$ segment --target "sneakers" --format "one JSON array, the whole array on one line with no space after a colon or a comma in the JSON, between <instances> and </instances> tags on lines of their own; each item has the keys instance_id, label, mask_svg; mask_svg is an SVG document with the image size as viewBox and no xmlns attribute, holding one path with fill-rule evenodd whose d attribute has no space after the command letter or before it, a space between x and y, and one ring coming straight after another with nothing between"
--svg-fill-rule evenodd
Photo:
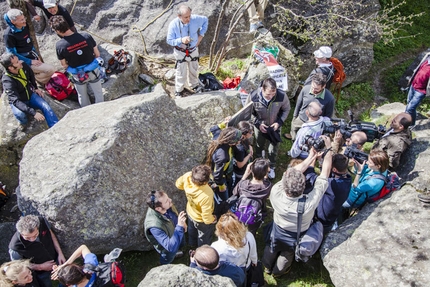
<instances>
[{"instance_id":1,"label":"sneakers","mask_svg":"<svg viewBox=\"0 0 430 287\"><path fill-rule=\"evenodd\" d=\"M418 197L419 200L424 203L430 203L430 192L426 192L426 193L419 194Z\"/></svg>"},{"instance_id":2,"label":"sneakers","mask_svg":"<svg viewBox=\"0 0 430 287\"><path fill-rule=\"evenodd\" d=\"M182 96L182 92L175 92L175 98L182 98L183 94Z\"/></svg>"},{"instance_id":3,"label":"sneakers","mask_svg":"<svg viewBox=\"0 0 430 287\"><path fill-rule=\"evenodd\" d=\"M179 250L179 252L178 250L175 256L175 260L177 258L179 258L183 257L184 254L183 251Z\"/></svg>"},{"instance_id":4,"label":"sneakers","mask_svg":"<svg viewBox=\"0 0 430 287\"><path fill-rule=\"evenodd\" d=\"M260 28L263 28L264 26L262 22L258 22L250 25L250 31L248 32L254 32Z\"/></svg>"},{"instance_id":5,"label":"sneakers","mask_svg":"<svg viewBox=\"0 0 430 287\"><path fill-rule=\"evenodd\" d=\"M271 168L268 174L268 178L270 179L274 179L275 177L275 173L274 168Z\"/></svg>"}]
</instances>

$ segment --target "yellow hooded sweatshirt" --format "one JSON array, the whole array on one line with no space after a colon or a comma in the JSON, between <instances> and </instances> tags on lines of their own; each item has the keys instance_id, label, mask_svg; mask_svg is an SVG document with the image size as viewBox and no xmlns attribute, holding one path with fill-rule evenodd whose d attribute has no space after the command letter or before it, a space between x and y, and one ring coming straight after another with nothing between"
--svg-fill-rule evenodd
<instances>
[{"instance_id":1,"label":"yellow hooded sweatshirt","mask_svg":"<svg viewBox=\"0 0 430 287\"><path fill-rule=\"evenodd\" d=\"M200 186L193 183L191 179L191 172L187 172L182 176L177 179L176 183L176 187L181 190L184 190L188 201L186 209L187 213L194 221L198 222L202 222L205 224L209 224L214 223L216 218L213 214L214 208L214 194L212 189L208 184Z\"/></svg>"}]
</instances>

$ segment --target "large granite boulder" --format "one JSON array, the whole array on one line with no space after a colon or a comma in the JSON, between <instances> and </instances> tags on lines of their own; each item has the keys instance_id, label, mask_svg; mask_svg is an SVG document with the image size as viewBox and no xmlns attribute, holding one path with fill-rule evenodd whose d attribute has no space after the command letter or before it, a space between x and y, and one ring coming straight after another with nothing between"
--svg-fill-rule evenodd
<instances>
[{"instance_id":1,"label":"large granite boulder","mask_svg":"<svg viewBox=\"0 0 430 287\"><path fill-rule=\"evenodd\" d=\"M89 106L68 113L56 126L30 140L25 147L20 165L20 185L21 191L18 200L20 207L25 213L38 212L50 220L67 254L84 242L96 253L108 252L115 247L120 247L126 250L146 250L150 247L144 238L143 231L143 223L147 208L145 200L147 194L150 190L161 189L167 192L180 211L184 210L186 201L184 193L176 190L174 184L177 178L202 161L208 144L208 137L204 127L191 116L195 109L205 112L218 122L235 111L227 109L220 109L212 103L234 107L238 104L229 104L228 101L240 102L238 98L224 95L210 96L204 94L188 98L197 100L200 96L200 106L179 108L162 90L160 85L152 94L135 95L112 101ZM226 98L218 101L212 97ZM205 107L203 99L207 99Z\"/></svg>"},{"instance_id":2,"label":"large granite boulder","mask_svg":"<svg viewBox=\"0 0 430 287\"><path fill-rule=\"evenodd\" d=\"M405 184L400 190L394 192L391 197L367 205L355 216L344 222L336 231L329 233L320 250L324 265L327 269L333 282L337 286L427 286L430 281L430 231L426 224L430 219L429 211L430 205L419 202L417 197L418 193L426 190L430 183L427 163L430 159L429 143L430 139L430 120L420 120L413 131L414 139L410 147L403 156L403 163L397 171ZM393 103L380 108L372 114L389 116L404 111L404 106L398 103Z\"/></svg>"},{"instance_id":3,"label":"large granite boulder","mask_svg":"<svg viewBox=\"0 0 430 287\"><path fill-rule=\"evenodd\" d=\"M144 287L148 286L157 287L174 287L178 286L197 287L210 287L214 286L235 287L233 280L227 277L217 275L213 276L207 275L194 268L189 267L182 264L170 264L153 268L148 272L143 280L139 283L138 287Z\"/></svg>"}]
</instances>

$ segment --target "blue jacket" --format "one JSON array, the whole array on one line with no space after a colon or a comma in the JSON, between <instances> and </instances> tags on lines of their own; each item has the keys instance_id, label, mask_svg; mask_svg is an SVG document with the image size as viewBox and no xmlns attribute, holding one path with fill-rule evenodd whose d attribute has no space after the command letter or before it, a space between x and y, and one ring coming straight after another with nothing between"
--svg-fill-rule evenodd
<instances>
[{"instance_id":1,"label":"blue jacket","mask_svg":"<svg viewBox=\"0 0 430 287\"><path fill-rule=\"evenodd\" d=\"M359 180L359 183L356 188L352 185L347 201L351 207L359 207L365 202L367 198L371 197L379 192L385 184L384 180L377 178L368 178L372 175L377 174L381 174L387 177L387 171L383 172L384 173L372 171L366 164Z\"/></svg>"}]
</instances>

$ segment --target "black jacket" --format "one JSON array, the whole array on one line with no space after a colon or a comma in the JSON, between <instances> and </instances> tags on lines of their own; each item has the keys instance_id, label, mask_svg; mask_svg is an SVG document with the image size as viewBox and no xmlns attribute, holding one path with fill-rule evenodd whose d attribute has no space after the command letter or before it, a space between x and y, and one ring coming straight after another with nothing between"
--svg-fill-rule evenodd
<instances>
[{"instance_id":1,"label":"black jacket","mask_svg":"<svg viewBox=\"0 0 430 287\"><path fill-rule=\"evenodd\" d=\"M2 78L3 89L7 96L9 100L9 104L11 104L23 112L34 116L37 112L32 108L23 102L29 101L31 96L33 92L37 86L35 78L34 73L31 69L26 63L22 63L23 65L22 71L23 71L26 77L21 77L20 74L13 74L9 72L5 73Z\"/></svg>"}]
</instances>

